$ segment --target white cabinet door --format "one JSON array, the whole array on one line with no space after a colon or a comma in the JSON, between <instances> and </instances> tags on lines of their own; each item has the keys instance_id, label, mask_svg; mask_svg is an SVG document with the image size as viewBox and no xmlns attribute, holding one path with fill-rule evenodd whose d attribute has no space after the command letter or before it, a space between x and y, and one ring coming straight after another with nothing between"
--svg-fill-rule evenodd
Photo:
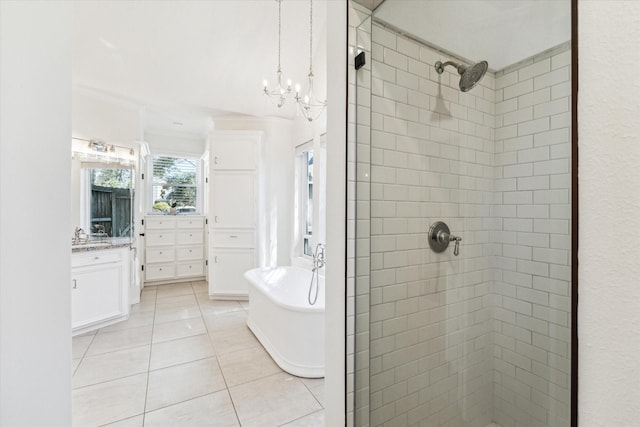
<instances>
[{"instance_id":1,"label":"white cabinet door","mask_svg":"<svg viewBox=\"0 0 640 427\"><path fill-rule=\"evenodd\" d=\"M123 275L122 264L105 264L97 266L77 268L72 273L72 325L73 329L122 315L125 311L122 294L123 290L122 275Z\"/></svg>"},{"instance_id":2,"label":"white cabinet door","mask_svg":"<svg viewBox=\"0 0 640 427\"><path fill-rule=\"evenodd\" d=\"M215 249L210 251L209 278L210 294L215 297L242 297L246 298L248 295L248 286L247 281L243 276L245 271L252 269L255 265L254 249L221 250Z\"/></svg>"},{"instance_id":3,"label":"white cabinet door","mask_svg":"<svg viewBox=\"0 0 640 427\"><path fill-rule=\"evenodd\" d=\"M214 170L251 170L256 169L257 159L257 142L255 138L237 137L232 137L228 136L218 138L214 136L214 140L212 154L211 168Z\"/></svg>"},{"instance_id":4,"label":"white cabinet door","mask_svg":"<svg viewBox=\"0 0 640 427\"><path fill-rule=\"evenodd\" d=\"M215 172L212 178L210 199L211 201L211 215L210 224L211 228L255 228L255 173L251 172Z\"/></svg>"}]
</instances>

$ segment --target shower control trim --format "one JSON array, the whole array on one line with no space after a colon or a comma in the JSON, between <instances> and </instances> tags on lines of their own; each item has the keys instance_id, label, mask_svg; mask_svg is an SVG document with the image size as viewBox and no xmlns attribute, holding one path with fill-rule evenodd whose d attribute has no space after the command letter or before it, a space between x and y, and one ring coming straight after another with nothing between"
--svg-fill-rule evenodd
<instances>
[{"instance_id":1,"label":"shower control trim","mask_svg":"<svg viewBox=\"0 0 640 427\"><path fill-rule=\"evenodd\" d=\"M444 222L436 221L430 227L428 233L428 239L429 245L433 251L439 253L445 251L449 245L450 242L455 242L454 251L455 256L459 256L459 244L462 239L461 237L452 235L448 226Z\"/></svg>"}]
</instances>

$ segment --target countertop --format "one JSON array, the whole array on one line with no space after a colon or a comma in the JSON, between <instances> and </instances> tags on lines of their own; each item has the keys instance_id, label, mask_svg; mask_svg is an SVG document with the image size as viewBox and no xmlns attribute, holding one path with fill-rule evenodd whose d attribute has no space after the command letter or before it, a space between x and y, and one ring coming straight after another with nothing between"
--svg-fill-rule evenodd
<instances>
[{"instance_id":1,"label":"countertop","mask_svg":"<svg viewBox=\"0 0 640 427\"><path fill-rule=\"evenodd\" d=\"M103 240L97 241L93 241L89 243L71 246L72 253L92 251L113 249L127 247L134 243L134 241L131 241L129 237L122 237L120 238L108 238Z\"/></svg>"}]
</instances>

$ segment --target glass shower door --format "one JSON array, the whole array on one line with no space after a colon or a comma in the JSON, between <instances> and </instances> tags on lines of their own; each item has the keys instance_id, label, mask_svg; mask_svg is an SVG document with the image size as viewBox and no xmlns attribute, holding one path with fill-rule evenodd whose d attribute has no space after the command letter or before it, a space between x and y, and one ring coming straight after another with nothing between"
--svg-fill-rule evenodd
<instances>
[{"instance_id":1,"label":"glass shower door","mask_svg":"<svg viewBox=\"0 0 640 427\"><path fill-rule=\"evenodd\" d=\"M354 235L354 425L450 426L527 425L525 426L570 426L570 152L570 41L566 40L502 68L489 60L489 71L472 86L462 68L484 58L469 59L411 33L415 27L409 17L426 16L425 10L444 14L440 1L406 2L386 0L371 17L356 5L359 25L354 26L353 53L365 52L365 66L355 73L355 131L353 152ZM448 232L430 238L429 230L440 221L448 226ZM483 39L468 39L481 50ZM454 62L439 71L436 62ZM398 12L398 8L413 8L420 2L420 9ZM451 236L461 238L440 249Z\"/></svg>"}]
</instances>

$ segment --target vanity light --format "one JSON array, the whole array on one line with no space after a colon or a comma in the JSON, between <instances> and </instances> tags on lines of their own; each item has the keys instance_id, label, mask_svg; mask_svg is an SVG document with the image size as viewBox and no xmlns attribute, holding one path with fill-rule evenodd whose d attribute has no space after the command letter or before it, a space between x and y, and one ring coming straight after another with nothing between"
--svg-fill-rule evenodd
<instances>
[{"instance_id":1,"label":"vanity light","mask_svg":"<svg viewBox=\"0 0 640 427\"><path fill-rule=\"evenodd\" d=\"M102 141L93 139L88 140L77 138L72 138L72 155L85 161L96 161L102 163L117 163L123 165L135 165L135 160L136 152L134 148L120 146L113 144L108 144Z\"/></svg>"}]
</instances>

